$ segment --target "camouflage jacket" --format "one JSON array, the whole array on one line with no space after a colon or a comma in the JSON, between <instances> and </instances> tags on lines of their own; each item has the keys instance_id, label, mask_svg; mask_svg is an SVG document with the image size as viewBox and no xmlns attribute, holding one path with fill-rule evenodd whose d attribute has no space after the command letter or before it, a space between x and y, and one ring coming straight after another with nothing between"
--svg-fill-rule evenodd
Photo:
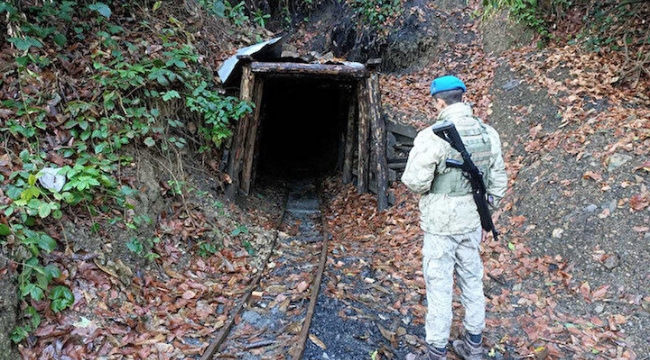
<instances>
[{"instance_id":1,"label":"camouflage jacket","mask_svg":"<svg viewBox=\"0 0 650 360\"><path fill-rule=\"evenodd\" d=\"M472 195L453 196L429 192L436 175L448 170L445 165L445 160L451 156L453 150L449 144L434 134L430 126L418 133L414 141L414 146L409 155L405 171L400 180L411 190L422 195L419 203L421 228L426 232L443 235L462 234L475 230L480 224L480 218ZM505 194L507 186L507 175L501 149L501 144L498 133L490 126L482 124L489 138L491 146L490 171L485 181L488 194L494 198L493 206L497 206L498 202ZM447 120L454 123L458 128L471 126L480 120L473 116L472 108L468 104L457 103L446 107L438 116L437 121Z\"/></svg>"}]
</instances>

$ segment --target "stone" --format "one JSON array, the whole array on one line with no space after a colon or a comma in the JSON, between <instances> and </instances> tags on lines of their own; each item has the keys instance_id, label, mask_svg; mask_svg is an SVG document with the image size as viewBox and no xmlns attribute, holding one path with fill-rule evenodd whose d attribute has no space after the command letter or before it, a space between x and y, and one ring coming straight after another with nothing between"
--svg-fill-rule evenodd
<instances>
[{"instance_id":1,"label":"stone","mask_svg":"<svg viewBox=\"0 0 650 360\"><path fill-rule=\"evenodd\" d=\"M591 213L595 212L598 208L598 206L594 204L591 204L587 206L582 210L587 213Z\"/></svg>"},{"instance_id":2,"label":"stone","mask_svg":"<svg viewBox=\"0 0 650 360\"><path fill-rule=\"evenodd\" d=\"M603 262L603 265L609 270L611 270L619 266L620 261L618 255L614 254L610 256Z\"/></svg>"},{"instance_id":3,"label":"stone","mask_svg":"<svg viewBox=\"0 0 650 360\"><path fill-rule=\"evenodd\" d=\"M625 154L615 153L609 157L607 161L608 163L607 170L611 172L612 171L614 171L629 161L632 160L632 156Z\"/></svg>"}]
</instances>

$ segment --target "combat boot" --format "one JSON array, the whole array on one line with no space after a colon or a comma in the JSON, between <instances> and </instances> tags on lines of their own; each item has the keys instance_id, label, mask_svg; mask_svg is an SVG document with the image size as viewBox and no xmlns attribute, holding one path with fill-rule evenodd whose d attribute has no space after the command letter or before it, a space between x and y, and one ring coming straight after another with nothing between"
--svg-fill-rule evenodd
<instances>
[{"instance_id":1,"label":"combat boot","mask_svg":"<svg viewBox=\"0 0 650 360\"><path fill-rule=\"evenodd\" d=\"M483 359L484 352L481 343L475 343L470 340L467 334L462 340L456 340L453 342L453 346L455 353L465 360L479 360Z\"/></svg>"},{"instance_id":2,"label":"combat boot","mask_svg":"<svg viewBox=\"0 0 650 360\"><path fill-rule=\"evenodd\" d=\"M442 352L441 352L434 347L432 346L428 346L427 351L423 354L416 356L412 354L408 354L406 357L406 360L447 360L446 353L446 351Z\"/></svg>"}]
</instances>

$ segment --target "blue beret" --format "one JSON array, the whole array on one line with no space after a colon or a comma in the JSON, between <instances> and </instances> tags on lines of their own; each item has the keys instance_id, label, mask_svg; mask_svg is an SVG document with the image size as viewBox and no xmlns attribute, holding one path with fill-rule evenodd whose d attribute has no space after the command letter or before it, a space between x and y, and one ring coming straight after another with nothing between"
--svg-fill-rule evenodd
<instances>
[{"instance_id":1,"label":"blue beret","mask_svg":"<svg viewBox=\"0 0 650 360\"><path fill-rule=\"evenodd\" d=\"M440 92L460 89L464 92L466 91L466 87L462 80L454 76L448 75L434 79L431 84L430 93L432 96Z\"/></svg>"}]
</instances>

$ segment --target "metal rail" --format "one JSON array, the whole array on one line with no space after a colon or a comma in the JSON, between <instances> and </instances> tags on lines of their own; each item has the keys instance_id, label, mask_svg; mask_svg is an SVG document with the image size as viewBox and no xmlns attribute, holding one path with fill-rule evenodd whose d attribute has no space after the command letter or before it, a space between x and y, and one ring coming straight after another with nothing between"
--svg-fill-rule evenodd
<instances>
[{"instance_id":1,"label":"metal rail","mask_svg":"<svg viewBox=\"0 0 650 360\"><path fill-rule=\"evenodd\" d=\"M220 349L229 339L237 318L250 304L252 295L259 286L262 279L277 247L280 230L287 220L288 207L291 200L296 201L296 198L290 199L291 194L287 193L281 217L275 228L275 235L271 245L271 249L263 262L264 266L253 279L237 306L231 310L228 320L201 356L200 360L208 360L213 359ZM328 240L329 236L326 226L326 221L323 203L323 197L321 187L316 185L319 203L318 209L320 213L319 222L322 235L321 249L315 276L310 284L309 303L297 338L290 343L294 345L287 351L288 359L299 360L303 355L309 335L309 330L316 305L327 257ZM240 350L247 350L269 346L277 345L275 341L269 340L260 340L248 344ZM304 237L306 243L313 243L317 237Z\"/></svg>"}]
</instances>

